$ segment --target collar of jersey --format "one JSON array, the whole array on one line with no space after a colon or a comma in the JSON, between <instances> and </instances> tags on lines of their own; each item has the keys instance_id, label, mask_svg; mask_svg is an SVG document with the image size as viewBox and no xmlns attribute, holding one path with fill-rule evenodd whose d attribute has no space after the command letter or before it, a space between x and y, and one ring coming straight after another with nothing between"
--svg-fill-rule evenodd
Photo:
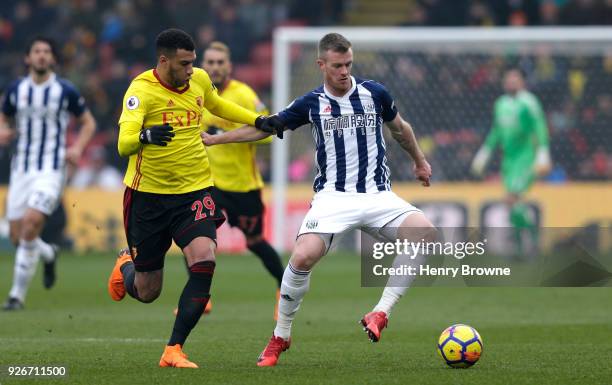
<instances>
[{"instance_id":1,"label":"collar of jersey","mask_svg":"<svg viewBox=\"0 0 612 385\"><path fill-rule=\"evenodd\" d=\"M190 85L188 80L186 87L180 90L166 83L160 78L158 73L157 73L156 69L153 69L153 73L155 77L163 87L171 91L176 93L181 94L185 92L189 89Z\"/></svg>"},{"instance_id":2,"label":"collar of jersey","mask_svg":"<svg viewBox=\"0 0 612 385\"><path fill-rule=\"evenodd\" d=\"M31 85L35 87L42 87L46 86L50 84L56 79L56 75L55 73L51 73L51 74L47 80L42 83L35 83L31 75L28 75L28 78Z\"/></svg>"},{"instance_id":3,"label":"collar of jersey","mask_svg":"<svg viewBox=\"0 0 612 385\"><path fill-rule=\"evenodd\" d=\"M356 87L356 82L354 77L350 75L350 77L352 84L351 88L342 96L340 97L335 96L329 92L325 84L323 84L323 89L326 96L335 100L342 100L348 98L355 91Z\"/></svg>"}]
</instances>

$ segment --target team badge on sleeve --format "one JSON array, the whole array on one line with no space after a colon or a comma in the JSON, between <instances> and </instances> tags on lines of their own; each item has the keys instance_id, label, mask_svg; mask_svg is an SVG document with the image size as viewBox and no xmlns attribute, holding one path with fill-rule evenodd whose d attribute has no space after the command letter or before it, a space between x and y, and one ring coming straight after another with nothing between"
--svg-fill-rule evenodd
<instances>
[{"instance_id":1,"label":"team badge on sleeve","mask_svg":"<svg viewBox=\"0 0 612 385\"><path fill-rule=\"evenodd\" d=\"M131 96L127 99L126 104L126 106L128 110L133 110L137 108L138 108L139 104L140 103L138 98L135 96Z\"/></svg>"}]
</instances>

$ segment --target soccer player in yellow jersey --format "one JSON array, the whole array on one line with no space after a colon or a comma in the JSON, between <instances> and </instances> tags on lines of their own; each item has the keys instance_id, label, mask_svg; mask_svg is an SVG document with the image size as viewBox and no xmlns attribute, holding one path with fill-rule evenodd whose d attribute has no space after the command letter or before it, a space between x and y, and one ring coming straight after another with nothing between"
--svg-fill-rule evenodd
<instances>
[{"instance_id":1,"label":"soccer player in yellow jersey","mask_svg":"<svg viewBox=\"0 0 612 385\"><path fill-rule=\"evenodd\" d=\"M108 282L109 293L113 300L122 300L126 293L141 302L148 303L154 301L161 292L165 254L173 241L183 250L189 270L189 278L178 302L178 312L170 339L159 362L160 367L198 368L196 364L188 360L182 349L185 340L198 321L210 297L210 288L215 266L216 229L225 219L210 194L212 181L207 154L200 138L203 108L223 118L263 128L276 125L276 120L260 116L220 97L205 71L192 67L196 57L193 39L186 33L177 29L168 29L159 34L156 41L157 67L139 75L133 80L124 97L123 111L119 121L120 127L118 149L121 156L130 156L124 182L127 186L124 196L124 224L129 248L120 252Z\"/></svg>"},{"instance_id":2,"label":"soccer player in yellow jersey","mask_svg":"<svg viewBox=\"0 0 612 385\"><path fill-rule=\"evenodd\" d=\"M232 143L207 148L214 184L212 195L217 206L225 211L230 225L238 228L244 233L248 249L258 256L268 271L276 280L278 289L281 284L284 270L280 257L274 249L262 236L264 206L260 196L263 182L255 161L256 145L272 142L271 136L258 141L246 143ZM267 110L254 91L246 84L231 78L231 54L229 48L221 42L212 42L204 52L202 65L218 90L219 95L259 114L268 114ZM218 134L239 128L242 124L226 120L204 111L203 119L204 129L210 134ZM276 308L273 316L276 318Z\"/></svg>"}]
</instances>

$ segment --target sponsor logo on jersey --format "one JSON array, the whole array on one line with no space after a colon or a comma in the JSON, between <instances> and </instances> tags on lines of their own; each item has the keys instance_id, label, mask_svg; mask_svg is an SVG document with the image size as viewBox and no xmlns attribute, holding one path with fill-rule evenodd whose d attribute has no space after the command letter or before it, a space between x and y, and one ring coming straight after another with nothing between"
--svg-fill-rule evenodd
<instances>
[{"instance_id":1,"label":"sponsor logo on jersey","mask_svg":"<svg viewBox=\"0 0 612 385\"><path fill-rule=\"evenodd\" d=\"M166 111L162 112L162 125L167 123L175 127L179 127L190 126L194 124L200 125L202 115L196 111L188 110L182 111Z\"/></svg>"}]
</instances>

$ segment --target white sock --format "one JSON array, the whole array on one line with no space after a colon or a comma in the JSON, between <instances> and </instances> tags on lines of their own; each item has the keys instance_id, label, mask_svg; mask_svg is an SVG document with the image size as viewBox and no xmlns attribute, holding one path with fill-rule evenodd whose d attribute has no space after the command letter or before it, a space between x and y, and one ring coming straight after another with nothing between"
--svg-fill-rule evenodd
<instances>
[{"instance_id":1,"label":"white sock","mask_svg":"<svg viewBox=\"0 0 612 385\"><path fill-rule=\"evenodd\" d=\"M46 262L52 262L55 256L55 253L53 247L49 244L45 242L39 237L35 241L37 244L38 250L39 248L41 258Z\"/></svg>"},{"instance_id":2,"label":"white sock","mask_svg":"<svg viewBox=\"0 0 612 385\"><path fill-rule=\"evenodd\" d=\"M378 303L373 310L375 312L382 311L386 313L388 318L393 308L399 301L417 276L401 275L389 276L387 284ZM418 270L418 266L425 260L420 253L413 259L406 255L401 254L396 256L393 263L393 267L397 267L404 265L415 266Z\"/></svg>"},{"instance_id":3,"label":"white sock","mask_svg":"<svg viewBox=\"0 0 612 385\"><path fill-rule=\"evenodd\" d=\"M13 285L9 294L9 297L17 298L23 303L31 280L36 270L36 268L40 255L36 240L32 241L20 240L16 253L14 270Z\"/></svg>"},{"instance_id":4,"label":"white sock","mask_svg":"<svg viewBox=\"0 0 612 385\"><path fill-rule=\"evenodd\" d=\"M290 337L292 323L296 313L299 308L304 296L309 289L310 275L310 271L300 271L288 264L284 272L280 290L281 295L279 302L278 320L273 334L286 340Z\"/></svg>"}]
</instances>

